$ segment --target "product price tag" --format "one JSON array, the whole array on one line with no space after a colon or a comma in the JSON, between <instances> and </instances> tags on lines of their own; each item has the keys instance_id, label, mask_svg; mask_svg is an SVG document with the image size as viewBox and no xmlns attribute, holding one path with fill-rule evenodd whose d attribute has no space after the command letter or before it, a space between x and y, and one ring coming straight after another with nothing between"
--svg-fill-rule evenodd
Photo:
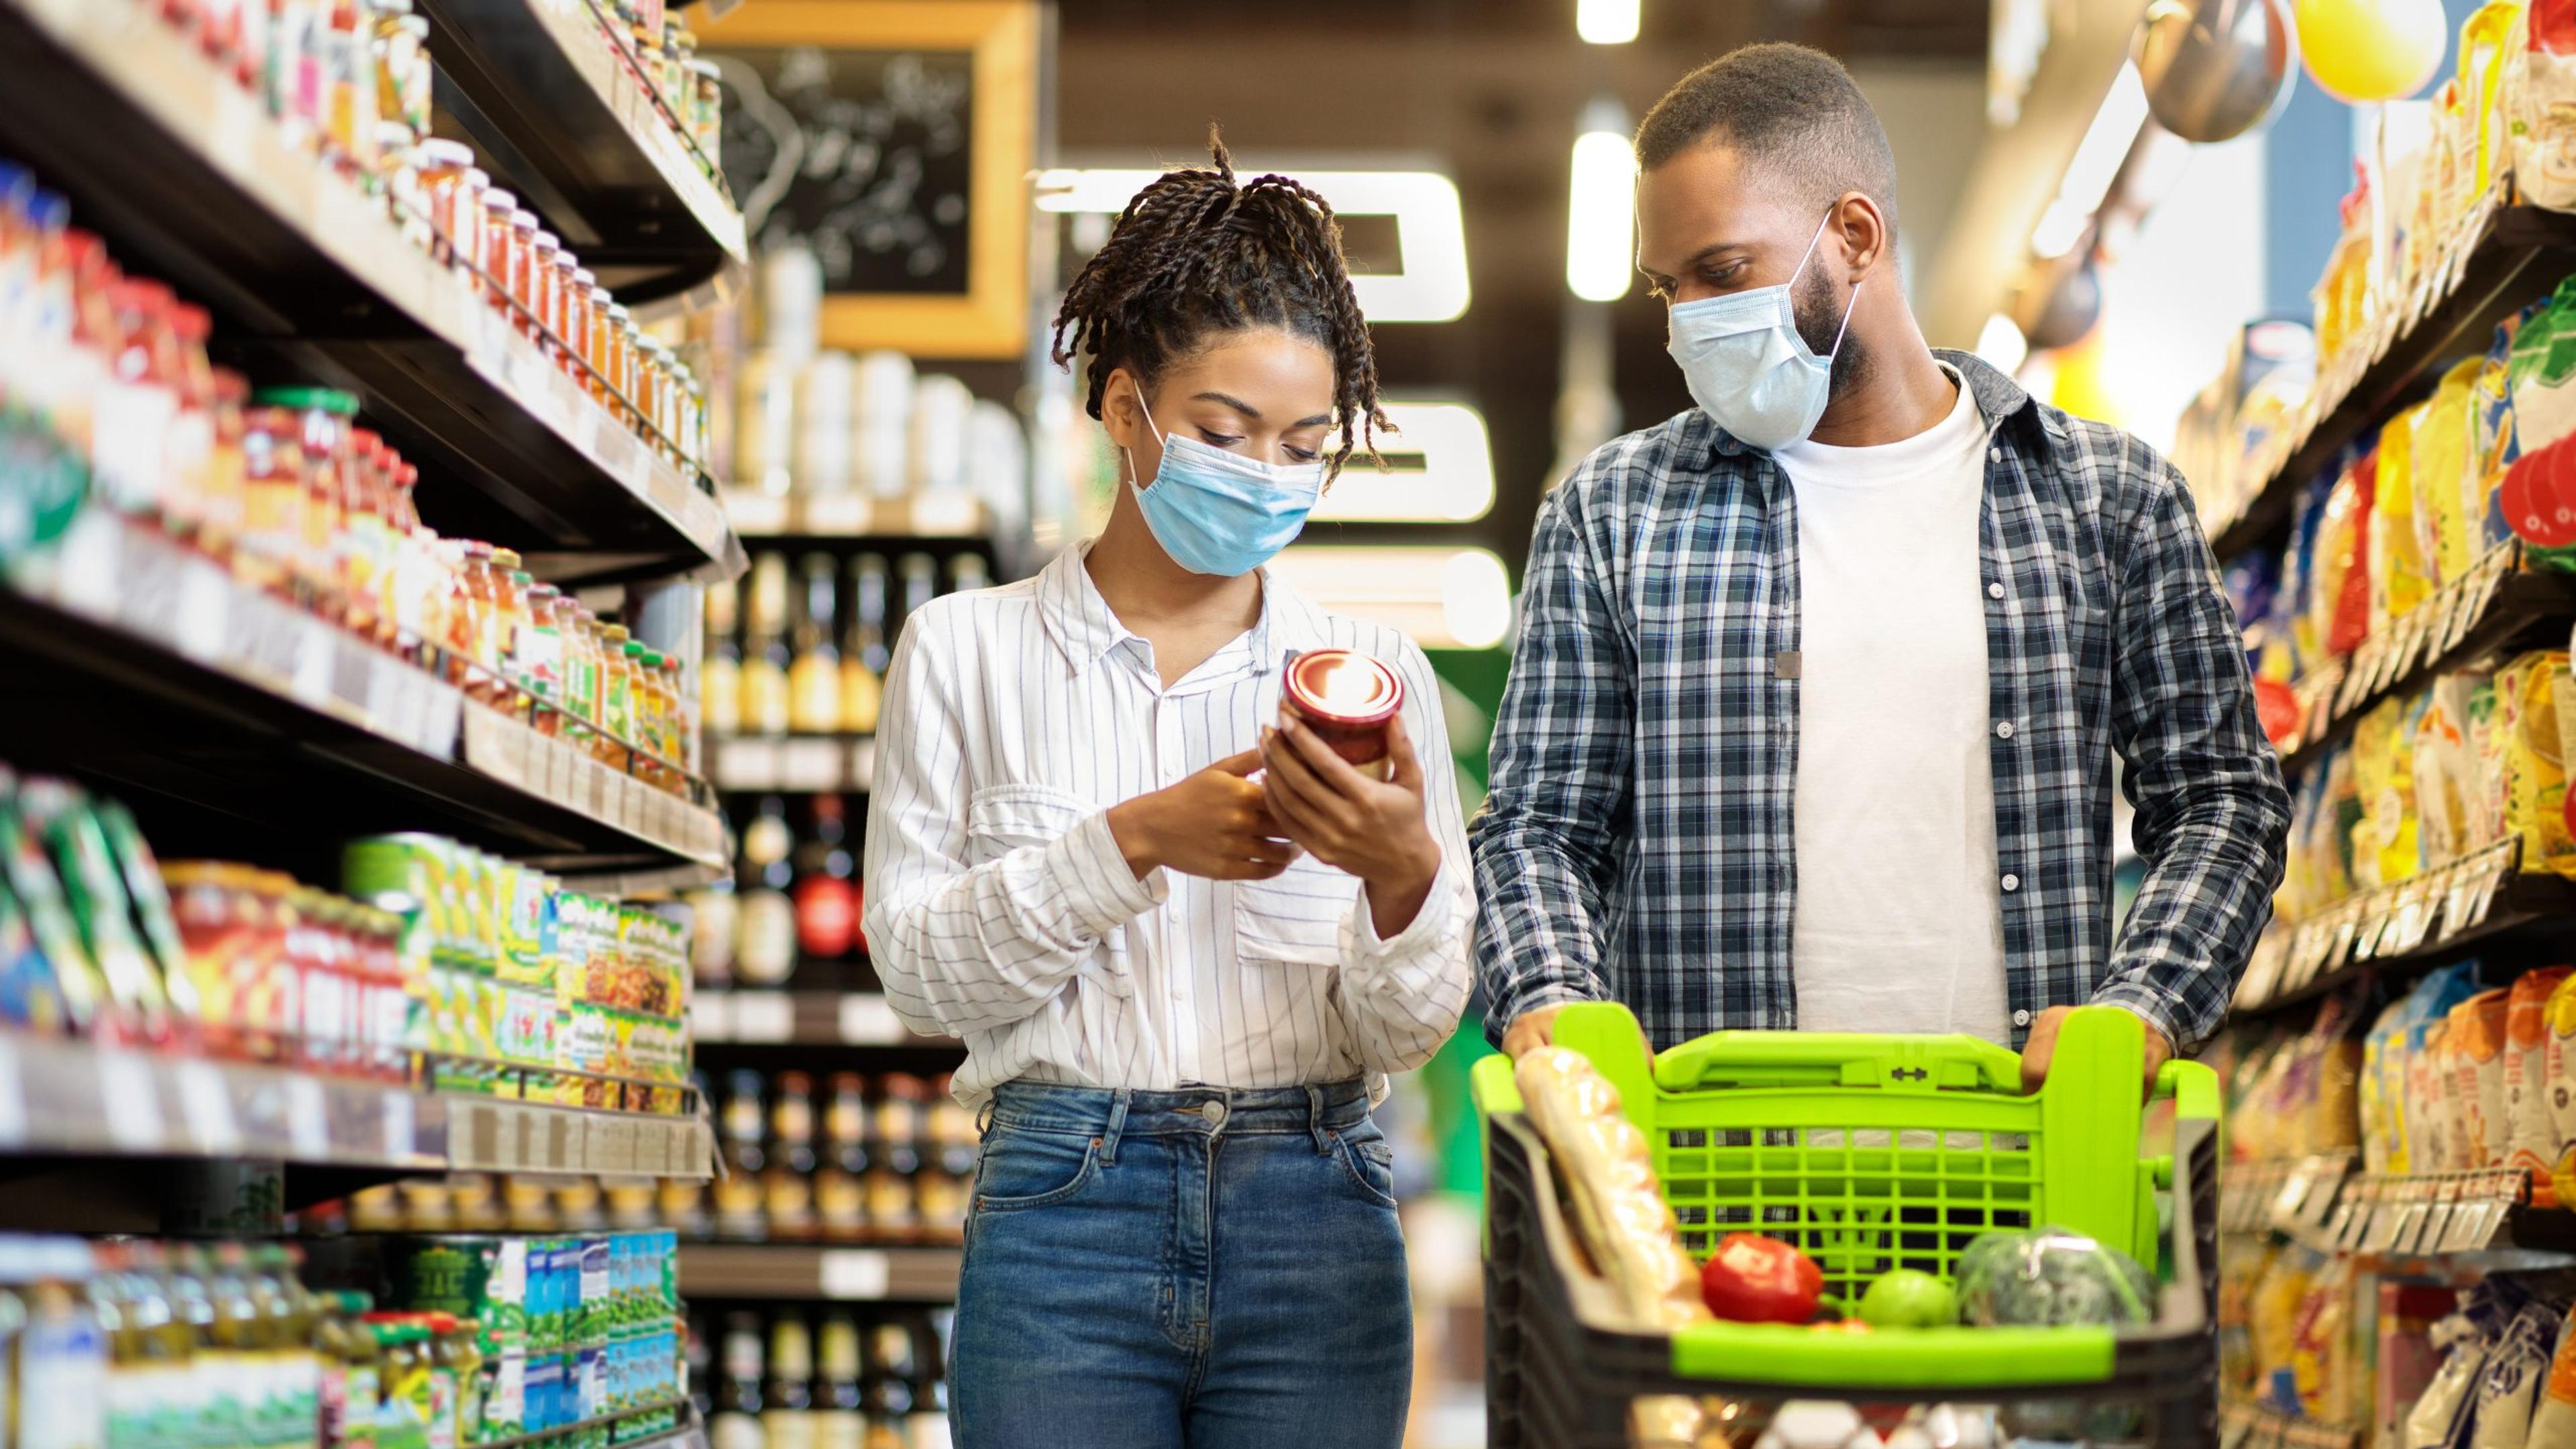
<instances>
[{"instance_id":1,"label":"product price tag","mask_svg":"<svg viewBox=\"0 0 2576 1449\"><path fill-rule=\"evenodd\" d=\"M744 991L735 994L731 1004L733 1040L738 1042L781 1043L792 1039L795 1015L793 998L785 993Z\"/></svg>"},{"instance_id":2,"label":"product price tag","mask_svg":"<svg viewBox=\"0 0 2576 1449\"><path fill-rule=\"evenodd\" d=\"M721 788L734 791L764 791L776 788L779 775L776 743L768 740L734 738L718 740L715 756L715 778Z\"/></svg>"},{"instance_id":3,"label":"product price tag","mask_svg":"<svg viewBox=\"0 0 2576 1449\"><path fill-rule=\"evenodd\" d=\"M242 1137L233 1109L228 1076L218 1067L207 1061L181 1059L172 1064L189 1136L198 1151L219 1157L239 1152Z\"/></svg>"},{"instance_id":4,"label":"product price tag","mask_svg":"<svg viewBox=\"0 0 2576 1449\"><path fill-rule=\"evenodd\" d=\"M102 1117L109 1141L117 1148L133 1152L153 1152L167 1146L156 1077L149 1058L125 1052L102 1051L96 1057Z\"/></svg>"},{"instance_id":5,"label":"product price tag","mask_svg":"<svg viewBox=\"0 0 2576 1449\"><path fill-rule=\"evenodd\" d=\"M372 650L359 647L345 640L334 640L329 651L334 657L331 691L334 702L343 713L364 713L371 675L370 664L380 657Z\"/></svg>"},{"instance_id":6,"label":"product price tag","mask_svg":"<svg viewBox=\"0 0 2576 1449\"><path fill-rule=\"evenodd\" d=\"M576 1130L579 1125L573 1114L566 1112L548 1112L542 1143L544 1171L569 1171L578 1169Z\"/></svg>"},{"instance_id":7,"label":"product price tag","mask_svg":"<svg viewBox=\"0 0 2576 1449\"><path fill-rule=\"evenodd\" d=\"M404 1162L417 1155L417 1143L415 1101L407 1091L387 1090L382 1097L383 1153L389 1162Z\"/></svg>"},{"instance_id":8,"label":"product price tag","mask_svg":"<svg viewBox=\"0 0 2576 1449\"><path fill-rule=\"evenodd\" d=\"M29 1120L16 1045L4 1036L0 1036L0 1146L16 1146L27 1139Z\"/></svg>"},{"instance_id":9,"label":"product price tag","mask_svg":"<svg viewBox=\"0 0 2576 1449\"><path fill-rule=\"evenodd\" d=\"M735 529L743 535L758 537L782 535L789 530L789 501L786 496L770 494L747 488L728 488L723 491L723 512L732 519Z\"/></svg>"},{"instance_id":10,"label":"product price tag","mask_svg":"<svg viewBox=\"0 0 2576 1449\"><path fill-rule=\"evenodd\" d=\"M849 777L851 790L864 793L873 791L877 758L877 741L871 736L854 741L850 747Z\"/></svg>"},{"instance_id":11,"label":"product price tag","mask_svg":"<svg viewBox=\"0 0 2576 1449\"><path fill-rule=\"evenodd\" d=\"M610 1116L593 1119L590 1145L591 1159L586 1165L592 1173L631 1174L639 1171L639 1144L645 1124L623 1116Z\"/></svg>"},{"instance_id":12,"label":"product price tag","mask_svg":"<svg viewBox=\"0 0 2576 1449\"><path fill-rule=\"evenodd\" d=\"M2447 1251L2447 1240L2453 1225L2454 1204L2438 1201L2421 1205L2421 1212L2414 1226L2414 1236L2411 1244L2402 1244L2400 1250L2423 1255Z\"/></svg>"},{"instance_id":13,"label":"product price tag","mask_svg":"<svg viewBox=\"0 0 2576 1449\"><path fill-rule=\"evenodd\" d=\"M925 536L965 536L974 532L978 521L978 503L973 494L962 491L952 490L915 494L910 502L914 531Z\"/></svg>"},{"instance_id":14,"label":"product price tag","mask_svg":"<svg viewBox=\"0 0 2576 1449\"><path fill-rule=\"evenodd\" d=\"M315 1161L327 1159L331 1154L329 1105L322 1083L315 1078L293 1075L285 1079L286 1115L290 1145L294 1156L302 1160Z\"/></svg>"},{"instance_id":15,"label":"product price tag","mask_svg":"<svg viewBox=\"0 0 2576 1449\"><path fill-rule=\"evenodd\" d=\"M2403 1255L2417 1252L2422 1229L2429 1211L2429 1205L2419 1202L2402 1204L2397 1211L2394 1225L2389 1233L2387 1242L2380 1252Z\"/></svg>"},{"instance_id":16,"label":"product price tag","mask_svg":"<svg viewBox=\"0 0 2576 1449\"><path fill-rule=\"evenodd\" d=\"M2336 1250L2342 1251L2353 1229L2354 1218L2361 1211L2358 1205L2347 1202L2338 1205L2324 1231L2325 1241Z\"/></svg>"},{"instance_id":17,"label":"product price tag","mask_svg":"<svg viewBox=\"0 0 2576 1449\"><path fill-rule=\"evenodd\" d=\"M878 1301L886 1298L891 1282L891 1259L884 1251L863 1249L828 1249L820 1254L818 1279L821 1297L831 1301Z\"/></svg>"},{"instance_id":18,"label":"product price tag","mask_svg":"<svg viewBox=\"0 0 2576 1449\"><path fill-rule=\"evenodd\" d=\"M896 1045L908 1040L909 1034L885 996L875 993L850 993L839 998L839 1036L843 1043L853 1045Z\"/></svg>"},{"instance_id":19,"label":"product price tag","mask_svg":"<svg viewBox=\"0 0 2576 1449\"><path fill-rule=\"evenodd\" d=\"M827 791L840 788L843 783L843 753L841 743L833 738L791 738L781 744L779 771L782 789L793 791Z\"/></svg>"}]
</instances>

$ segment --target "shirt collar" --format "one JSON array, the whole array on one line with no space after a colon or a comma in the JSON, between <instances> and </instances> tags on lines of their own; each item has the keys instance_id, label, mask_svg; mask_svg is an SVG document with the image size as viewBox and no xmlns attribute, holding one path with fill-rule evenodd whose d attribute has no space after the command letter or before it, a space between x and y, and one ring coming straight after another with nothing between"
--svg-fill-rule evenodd
<instances>
[{"instance_id":1,"label":"shirt collar","mask_svg":"<svg viewBox=\"0 0 2576 1449\"><path fill-rule=\"evenodd\" d=\"M1990 433L1998 433L2027 409L2037 416L2033 398L2012 378L1973 353L1935 347L1933 357L1959 371ZM1691 425L1719 457L1762 451L1754 449L1714 423L1702 409L1691 409Z\"/></svg>"},{"instance_id":2,"label":"shirt collar","mask_svg":"<svg viewBox=\"0 0 2576 1449\"><path fill-rule=\"evenodd\" d=\"M1069 672L1078 677L1124 640L1134 637L1117 618L1090 577L1084 561L1090 546L1088 542L1063 550L1040 574L1037 591L1040 617L1048 633L1066 660ZM1266 564L1262 570L1262 609L1246 640L1256 674L1278 667L1285 653L1321 647L1328 636L1322 611Z\"/></svg>"}]
</instances>

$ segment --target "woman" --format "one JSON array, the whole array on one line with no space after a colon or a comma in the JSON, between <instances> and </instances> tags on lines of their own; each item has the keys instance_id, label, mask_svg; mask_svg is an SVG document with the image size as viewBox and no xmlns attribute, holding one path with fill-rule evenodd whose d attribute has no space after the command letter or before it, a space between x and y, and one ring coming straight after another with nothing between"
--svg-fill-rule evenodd
<instances>
[{"instance_id":1,"label":"woman","mask_svg":"<svg viewBox=\"0 0 2576 1449\"><path fill-rule=\"evenodd\" d=\"M986 1120L956 1322L951 1386L960 1449L1241 1449L1398 1444L1408 1395L1412 1329L1387 1146L1368 1111L1386 1076L1425 1061L1454 1029L1468 992L1469 870L1434 678L1419 650L1395 631L1326 614L1261 566L1296 536L1326 479L1379 424L1373 359L1328 206L1310 190L1273 175L1239 185L1221 143L1212 170L1173 171L1140 191L1070 290L1056 321L1055 361L1090 353L1088 408L1120 451L1123 484L1104 533L1022 584L941 599L913 615L891 663L866 846L866 937L891 1002L909 1024L967 1042L957 1093ZM1406 687L1389 782L1363 776L1278 712L1283 661L1296 650L1360 649L1394 666Z\"/></svg>"}]
</instances>

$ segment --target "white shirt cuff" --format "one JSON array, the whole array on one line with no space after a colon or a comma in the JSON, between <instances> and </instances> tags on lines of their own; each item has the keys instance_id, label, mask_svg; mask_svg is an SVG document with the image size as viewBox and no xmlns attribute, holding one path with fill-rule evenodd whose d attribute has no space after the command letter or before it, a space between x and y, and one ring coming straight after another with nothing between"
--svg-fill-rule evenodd
<instances>
[{"instance_id":1,"label":"white shirt cuff","mask_svg":"<svg viewBox=\"0 0 2576 1449\"><path fill-rule=\"evenodd\" d=\"M1458 910L1458 878L1445 854L1427 894L1412 920L1391 939L1381 939L1375 926L1374 911L1364 882L1360 885L1353 917L1353 935L1359 960L1370 965L1410 956L1433 948L1442 940Z\"/></svg>"},{"instance_id":2,"label":"white shirt cuff","mask_svg":"<svg viewBox=\"0 0 2576 1449\"><path fill-rule=\"evenodd\" d=\"M1045 850L1046 869L1064 892L1068 908L1094 939L1102 936L1167 900L1169 888L1166 872L1158 867L1140 880L1128 865L1108 823L1106 810L1089 815Z\"/></svg>"}]
</instances>

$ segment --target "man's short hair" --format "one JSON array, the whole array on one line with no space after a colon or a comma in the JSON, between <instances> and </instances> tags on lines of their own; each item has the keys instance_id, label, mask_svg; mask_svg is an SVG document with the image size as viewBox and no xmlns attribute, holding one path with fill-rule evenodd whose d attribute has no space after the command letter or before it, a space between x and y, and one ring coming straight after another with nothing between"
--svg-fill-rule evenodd
<instances>
[{"instance_id":1,"label":"man's short hair","mask_svg":"<svg viewBox=\"0 0 2576 1449\"><path fill-rule=\"evenodd\" d=\"M1832 55L1786 42L1741 47L1697 69L1672 87L1643 119L1635 139L1638 163L1650 171L1691 146L1715 141L1731 146L1749 161L1804 189L1820 214L1837 197L1855 190L1872 197L1893 226L1895 166L1882 123L1846 69Z\"/></svg>"}]
</instances>

